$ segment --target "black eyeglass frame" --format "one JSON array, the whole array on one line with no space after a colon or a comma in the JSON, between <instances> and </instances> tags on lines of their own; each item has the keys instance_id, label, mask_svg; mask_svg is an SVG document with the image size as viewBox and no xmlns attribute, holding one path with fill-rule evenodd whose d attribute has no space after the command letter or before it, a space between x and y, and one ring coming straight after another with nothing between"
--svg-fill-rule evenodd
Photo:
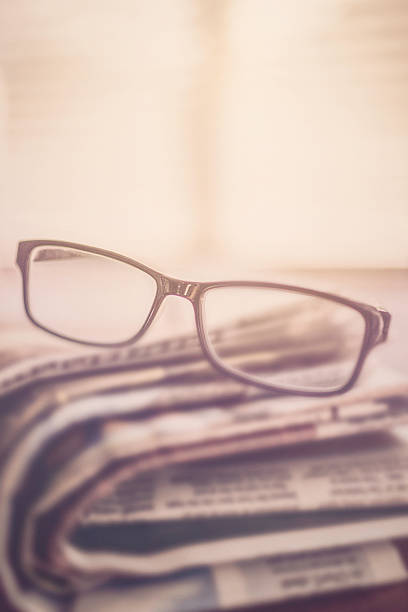
<instances>
[{"instance_id":1,"label":"black eyeglass frame","mask_svg":"<svg viewBox=\"0 0 408 612\"><path fill-rule=\"evenodd\" d=\"M143 336L152 323L165 297L172 295L188 299L193 305L199 343L204 354L213 367L218 371L231 377L240 382L248 383L259 388L286 394L305 396L329 396L343 393L350 389L356 381L360 373L367 355L374 346L386 341L391 320L391 314L383 308L369 305L334 294L298 286L270 282L252 281L228 281L206 282L186 281L165 275L131 258L112 251L76 243L57 240L29 240L19 242L16 261L22 275L24 308L29 319L35 326L62 339L84 345L109 348L117 348L131 345ZM254 376L236 371L220 360L208 340L203 315L203 300L207 291L217 288L234 286L278 289L333 301L358 311L365 321L365 330L360 352L353 370L348 380L339 388L327 390L290 389L260 381ZM113 343L100 343L85 341L60 334L39 323L32 314L29 301L29 278L30 256L34 248L46 246L68 248L110 258L136 268L150 275L156 282L156 294L144 324L135 335L124 341Z\"/></svg>"}]
</instances>

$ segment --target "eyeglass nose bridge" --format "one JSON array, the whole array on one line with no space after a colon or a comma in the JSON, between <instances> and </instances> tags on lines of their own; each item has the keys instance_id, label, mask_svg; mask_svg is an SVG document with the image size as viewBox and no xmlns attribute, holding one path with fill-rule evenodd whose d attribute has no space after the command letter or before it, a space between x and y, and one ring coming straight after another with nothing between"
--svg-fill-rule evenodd
<instances>
[{"instance_id":1,"label":"eyeglass nose bridge","mask_svg":"<svg viewBox=\"0 0 408 612\"><path fill-rule=\"evenodd\" d=\"M161 285L163 298L168 295L172 295L185 298L194 303L195 299L200 287L200 283L176 279L169 277L161 276Z\"/></svg>"}]
</instances>

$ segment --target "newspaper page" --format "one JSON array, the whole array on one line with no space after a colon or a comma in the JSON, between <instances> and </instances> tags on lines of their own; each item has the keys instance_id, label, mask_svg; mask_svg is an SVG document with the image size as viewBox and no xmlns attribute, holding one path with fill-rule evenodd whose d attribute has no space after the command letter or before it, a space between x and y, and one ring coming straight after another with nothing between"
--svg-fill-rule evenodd
<instances>
[{"instance_id":1,"label":"newspaper page","mask_svg":"<svg viewBox=\"0 0 408 612\"><path fill-rule=\"evenodd\" d=\"M269 398L270 406L260 397L257 409L248 401L216 406L185 411L176 406L171 410L150 410L163 402L161 386L149 385L131 390L126 386L122 392L95 394L93 385L82 394L73 383L68 383L64 395L28 427L23 436L10 452L1 479L2 554L7 558L8 551L21 548L16 539L23 543L21 562L31 577L38 564L38 554L35 550L35 535L41 517L46 526L59 526L54 508L64 508L64 523L77 524L77 500L88 504L88 495L102 496L98 486L105 490L113 484L103 474L108 465L121 481L126 476L121 471L125 460L128 472L143 471L171 462L178 463L246 451L251 452L272 444L305 439L303 433L298 437L299 415L297 401L281 403L281 398ZM343 419L357 431L368 417L380 422L385 414L404 414L406 402L406 389L399 383L388 388L388 395L364 392L361 388L336 399L334 411L332 397L329 404L311 399L305 410L309 440L318 440L315 412L318 408L318 424L326 428L331 418L336 428ZM106 564L99 565L96 558L80 552L67 543L61 559L61 548L56 558L51 547L49 560L62 575L71 580L67 564L77 576L79 572L106 573ZM147 572L171 571L185 563L184 554L172 554L159 561L157 556L148 564L142 554L125 560L126 571ZM271 538L252 536L251 555L266 554L282 545L280 535L275 533ZM336 545L344 541L350 525L345 525L343 529L331 526L320 532L324 542ZM406 523L398 518L381 516L381 528L387 527L389 536L401 534ZM214 554L211 546L200 547L198 560L210 562ZM42 542L61 542L61 536L44 532ZM241 556L242 543L237 542L237 546L231 549L232 558L223 560L230 561ZM295 426L295 438L285 438L285 426ZM375 521L370 521L363 536L370 539ZM360 525L350 531L352 540L363 533ZM293 548L299 537L295 532L288 543ZM11 530L9 520L14 516L21 517ZM179 541L177 549L185 552L190 547ZM8 561L3 567L11 580ZM118 563L114 553L108 563ZM327 435L336 435L333 427ZM74 505L70 500L72 496L77 499ZM54 510L54 520L48 517ZM34 484L38 489L31 492ZM78 499L77 490L82 492Z\"/></svg>"},{"instance_id":2,"label":"newspaper page","mask_svg":"<svg viewBox=\"0 0 408 612\"><path fill-rule=\"evenodd\" d=\"M178 483L176 503L163 493L170 481L183 477L176 471L184 465L244 453L254 453L261 449L343 437L388 428L408 420L408 383L385 372L370 379L368 372L352 392L335 398L291 398L255 391L218 375L204 360L196 338L188 336L114 351L31 355L33 362L6 350L0 380L2 398L2 467L0 475L0 550L2 578L8 593L21 609L45 610L58 608L65 595L107 581L111 577L121 573L142 577L187 570L201 565L228 564L254 560L272 554L283 554L371 541L380 528L387 538L406 533L405 499L383 486L372 492L369 504L346 509L347 496L342 498L339 507L332 507L334 470L321 476L332 483L325 490L325 499L313 499L308 507L296 483L306 476L295 464L288 467L287 490L281 488L281 502L277 502L279 486L271 477L261 492L262 500L247 495L262 470L271 470L259 460L251 477L243 476L244 464L237 463L242 475L231 482L241 506L219 498L214 484L213 498L197 496L197 515L186 514L186 501L192 490L187 475ZM120 496L121 533L116 529L111 509L103 506L120 487L148 473L159 473L165 465L175 469L153 492L154 505L143 510L151 515L135 516L135 493L128 506ZM224 346L240 360L242 348L258 332L245 321L219 333ZM204 497L220 510L209 516L202 513ZM290 520L276 521L278 514L288 514L288 505L279 506L287 492L286 502L290 507ZM219 475L224 481L230 477L226 463ZM120 550L119 541L129 542L127 550ZM334 347L322 346L322 357ZM293 494L298 495L298 508L293 507ZM290 350L284 356L289 362L294 358ZM249 516L256 517L248 531ZM196 520L203 521L197 531Z\"/></svg>"},{"instance_id":3,"label":"newspaper page","mask_svg":"<svg viewBox=\"0 0 408 612\"><path fill-rule=\"evenodd\" d=\"M113 495L104 497L98 492L96 506L92 506L79 525L76 519L73 534L59 549L65 559L64 572L69 567L84 570L92 566L95 572L120 571L136 574L175 570L189 560L189 564L207 563L217 555L231 555L228 559L254 557L272 550L285 552L329 545L370 540L379 528L391 538L407 534L406 446L392 438L377 436L371 440L372 450L363 450L359 447L370 442L366 439L356 439L354 444L342 449L340 443L335 453L332 444L315 449L305 448L294 461L291 451L284 461L276 457L225 459L221 462L184 466L190 451L163 456L165 463L175 461L181 465L159 470L160 457L151 456L159 471L145 473L140 479L125 479L123 473L145 469L149 460L138 461L135 455L130 466L116 474L119 484ZM39 517L45 516L68 495L87 482L89 488L102 460L88 451L83 456L67 464L54 487L32 508L31 531ZM133 447L127 449L122 430L118 429L106 448L95 449L112 467L116 447L120 461L136 447L144 457L143 428L139 426L139 437L126 430ZM168 486L169 478L173 478L174 496ZM303 482L305 478L309 481L310 498ZM110 483L104 479L100 490L106 490ZM225 442L216 454L225 453ZM200 455L205 455L207 448L200 448ZM228 548L218 545L228 540Z\"/></svg>"},{"instance_id":4,"label":"newspaper page","mask_svg":"<svg viewBox=\"0 0 408 612\"><path fill-rule=\"evenodd\" d=\"M0 397L39 381L64 378L75 375L103 372L126 368L138 369L157 365L170 366L169 374L174 380L181 375L185 381L190 377L219 378L216 371L210 366L203 353L196 333L178 336L174 336L171 328L162 331L158 339L119 348L106 349L85 348L55 340L39 341L36 333L26 330L21 337L17 330L1 332L0 367ZM223 348L236 355L238 360L244 358L248 350L262 351L266 331L273 330L275 343L279 344L282 326L290 315L290 310L286 309L276 313L271 322L267 316L245 320L239 319L212 332L217 341L222 343ZM313 330L319 343L324 343L315 324ZM319 320L319 313L308 313L309 317ZM292 355L293 349L285 349L285 354ZM336 345L334 337L331 344Z\"/></svg>"},{"instance_id":5,"label":"newspaper page","mask_svg":"<svg viewBox=\"0 0 408 612\"><path fill-rule=\"evenodd\" d=\"M232 608L277 602L353 589L359 589L407 580L407 570L395 546L388 542L373 542L364 545L275 557L266 557L252 561L211 566L194 570L186 570L180 574L135 585L123 584L103 588L98 591L82 595L73 606L72 612L86 612L97 609L101 612L126 612L137 608L138 612L158 612L164 610L168 612L189 612Z\"/></svg>"},{"instance_id":6,"label":"newspaper page","mask_svg":"<svg viewBox=\"0 0 408 612\"><path fill-rule=\"evenodd\" d=\"M375 435L371 440L359 438L350 445L303 447L293 459L293 450L284 458L273 454L260 459L253 456L226 458L209 462L171 466L133 478L121 480L111 495L100 498L90 507L71 537L61 549L75 567L85 567L88 559L99 571L121 567L127 573L153 572L156 564L163 571L174 570L188 558L190 564L208 563L215 558L231 559L254 558L272 550L281 553L371 540L379 531L391 537L408 535L408 515L407 446L403 441ZM371 448L360 448L371 444ZM142 557L147 554L149 561Z\"/></svg>"},{"instance_id":7,"label":"newspaper page","mask_svg":"<svg viewBox=\"0 0 408 612\"><path fill-rule=\"evenodd\" d=\"M111 494L99 500L89 508L81 523L89 525L107 522L180 520L202 517L252 515L274 512L286 512L408 505L408 445L397 439L379 435L372 438L360 438L310 447L292 448L287 452L256 454L227 457L220 460L170 466L122 481Z\"/></svg>"}]
</instances>

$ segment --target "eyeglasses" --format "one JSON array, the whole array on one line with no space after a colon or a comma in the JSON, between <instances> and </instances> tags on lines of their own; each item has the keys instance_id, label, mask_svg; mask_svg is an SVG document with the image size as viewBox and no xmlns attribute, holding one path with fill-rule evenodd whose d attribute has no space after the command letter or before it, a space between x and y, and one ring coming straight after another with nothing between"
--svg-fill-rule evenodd
<instances>
[{"instance_id":1,"label":"eyeglasses","mask_svg":"<svg viewBox=\"0 0 408 612\"><path fill-rule=\"evenodd\" d=\"M17 262L22 274L25 310L31 321L40 328L56 336L82 344L105 347L120 347L137 341L151 325L165 297L171 295L188 299L193 305L198 335L203 353L216 369L236 379L265 389L302 395L329 395L346 391L356 381L369 351L387 338L391 315L384 310L327 293L299 287L267 282L239 281L211 282L190 282L169 277L129 258L113 252L84 245L60 241L35 240L19 242Z\"/></svg>"}]
</instances>

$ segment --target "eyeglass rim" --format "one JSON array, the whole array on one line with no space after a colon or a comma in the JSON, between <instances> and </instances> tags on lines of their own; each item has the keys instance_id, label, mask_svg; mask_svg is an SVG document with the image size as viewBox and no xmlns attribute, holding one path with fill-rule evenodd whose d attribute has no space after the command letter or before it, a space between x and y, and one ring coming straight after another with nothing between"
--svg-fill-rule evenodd
<instances>
[{"instance_id":1,"label":"eyeglass rim","mask_svg":"<svg viewBox=\"0 0 408 612\"><path fill-rule=\"evenodd\" d=\"M383 308L373 306L332 293L308 288L301 286L270 282L241 280L200 282L177 279L166 275L131 258L113 251L78 243L60 240L47 239L19 241L16 262L22 274L24 307L28 318L35 326L56 337L82 345L113 349L132 345L143 336L152 323L166 295L176 295L189 299L193 306L199 343L206 358L216 370L240 382L247 383L259 388L284 394L317 397L336 395L346 392L355 384L369 352L378 344L386 341L391 320L391 314ZM205 326L203 307L206 293L212 289L234 287L253 287L277 289L320 298L333 301L358 311L363 317L365 326L364 335L359 354L355 366L346 382L338 388L326 390L315 390L296 388L290 388L261 381L251 375L235 370L220 360L208 341ZM106 257L132 266L150 275L156 282L156 293L146 319L139 331L127 340L107 343L91 342L60 334L38 322L32 313L29 301L29 269L30 255L35 248L43 246L70 248Z\"/></svg>"}]
</instances>

